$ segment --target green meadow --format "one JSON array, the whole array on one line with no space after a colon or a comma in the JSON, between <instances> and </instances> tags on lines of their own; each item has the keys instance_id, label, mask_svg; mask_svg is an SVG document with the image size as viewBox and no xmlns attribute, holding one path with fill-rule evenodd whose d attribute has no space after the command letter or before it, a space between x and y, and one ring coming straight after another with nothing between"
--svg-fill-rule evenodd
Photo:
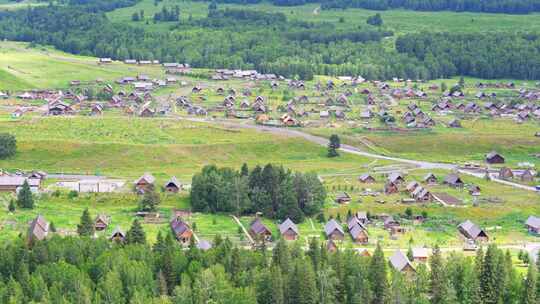
<instances>
[{"instance_id":1,"label":"green meadow","mask_svg":"<svg viewBox=\"0 0 540 304\"><path fill-rule=\"evenodd\" d=\"M172 175L189 180L192 174L200 170L204 165L213 164L238 168L245 162L252 166L257 164L276 163L295 170L325 172L337 172L354 168L360 170L372 160L352 155L331 159L326 157L326 148L299 139L266 134L254 130L225 128L215 125L163 118L132 118L113 114L102 117L42 117L31 115L26 116L20 120L12 120L5 115L6 119L0 121L2 131L14 134L18 141L18 151L16 156L10 159L0 161L0 167L7 169L42 170L54 172L101 174L110 176L135 178L147 171L165 179Z\"/></svg>"}]
</instances>

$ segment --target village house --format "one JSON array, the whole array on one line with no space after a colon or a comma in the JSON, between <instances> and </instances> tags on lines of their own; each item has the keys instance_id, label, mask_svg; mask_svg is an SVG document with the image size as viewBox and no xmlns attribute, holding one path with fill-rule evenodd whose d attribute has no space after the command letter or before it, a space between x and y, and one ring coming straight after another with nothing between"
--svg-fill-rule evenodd
<instances>
[{"instance_id":1,"label":"village house","mask_svg":"<svg viewBox=\"0 0 540 304\"><path fill-rule=\"evenodd\" d=\"M112 59L110 58L99 58L99 63L102 64L107 64L112 63Z\"/></svg>"},{"instance_id":2,"label":"village house","mask_svg":"<svg viewBox=\"0 0 540 304\"><path fill-rule=\"evenodd\" d=\"M427 262L429 254L427 248L422 247L420 248L412 248L413 257L413 261L420 262Z\"/></svg>"},{"instance_id":3,"label":"village house","mask_svg":"<svg viewBox=\"0 0 540 304\"><path fill-rule=\"evenodd\" d=\"M416 189L420 187L420 185L419 183L415 181L412 181L408 183L406 187L406 191L410 193L414 192Z\"/></svg>"},{"instance_id":4,"label":"village house","mask_svg":"<svg viewBox=\"0 0 540 304\"><path fill-rule=\"evenodd\" d=\"M535 177L531 170L527 169L526 168L519 176L521 181L524 182L533 182L535 181Z\"/></svg>"},{"instance_id":5,"label":"village house","mask_svg":"<svg viewBox=\"0 0 540 304\"><path fill-rule=\"evenodd\" d=\"M436 185L438 182L438 180L434 173L428 173L423 179L424 183L427 183L429 185Z\"/></svg>"},{"instance_id":6,"label":"village house","mask_svg":"<svg viewBox=\"0 0 540 304\"><path fill-rule=\"evenodd\" d=\"M269 228L267 228L259 217L256 217L251 223L249 229L249 233L255 240L266 241L271 241L272 239L272 234Z\"/></svg>"},{"instance_id":7,"label":"village house","mask_svg":"<svg viewBox=\"0 0 540 304\"><path fill-rule=\"evenodd\" d=\"M506 167L501 167L499 171L498 176L500 179L508 180L506 179L512 179L514 176L513 172L510 168Z\"/></svg>"},{"instance_id":8,"label":"village house","mask_svg":"<svg viewBox=\"0 0 540 304\"><path fill-rule=\"evenodd\" d=\"M144 173L141 177L134 182L135 188L138 192L143 192L148 189L154 185L155 179L150 173Z\"/></svg>"},{"instance_id":9,"label":"village house","mask_svg":"<svg viewBox=\"0 0 540 304\"><path fill-rule=\"evenodd\" d=\"M386 195L395 194L393 193L398 193L399 191L397 184L389 181L385 183L384 188L384 192Z\"/></svg>"},{"instance_id":10,"label":"village house","mask_svg":"<svg viewBox=\"0 0 540 304\"><path fill-rule=\"evenodd\" d=\"M165 183L164 188L166 192L174 193L178 193L182 188L182 184L177 180L175 176L172 176L170 180Z\"/></svg>"},{"instance_id":11,"label":"village house","mask_svg":"<svg viewBox=\"0 0 540 304\"><path fill-rule=\"evenodd\" d=\"M291 241L291 240L295 240L299 237L299 232L298 228L294 222L289 218L287 218L284 222L279 225L279 227L280 233L283 239Z\"/></svg>"},{"instance_id":12,"label":"village house","mask_svg":"<svg viewBox=\"0 0 540 304\"><path fill-rule=\"evenodd\" d=\"M394 268L396 271L405 273L410 274L416 273L415 272L415 270L412 264L409 260L405 254L404 254L399 250L397 250L390 258L390 263Z\"/></svg>"},{"instance_id":13,"label":"village house","mask_svg":"<svg viewBox=\"0 0 540 304\"><path fill-rule=\"evenodd\" d=\"M461 128L462 126L460 121L456 119L452 119L449 123L448 126L451 128Z\"/></svg>"},{"instance_id":14,"label":"village house","mask_svg":"<svg viewBox=\"0 0 540 304\"><path fill-rule=\"evenodd\" d=\"M364 211L358 211L355 216L364 226L368 224L369 223L369 219L366 212Z\"/></svg>"},{"instance_id":15,"label":"village house","mask_svg":"<svg viewBox=\"0 0 540 304\"><path fill-rule=\"evenodd\" d=\"M170 222L170 226L172 231L176 238L180 243L184 245L189 244L193 235L193 232L187 223L184 222L181 218L182 217L177 216Z\"/></svg>"},{"instance_id":16,"label":"village house","mask_svg":"<svg viewBox=\"0 0 540 304\"><path fill-rule=\"evenodd\" d=\"M464 238L468 240L484 242L489 240L489 238L486 232L477 226L469 220L466 220L468 221L462 223L458 226L458 230L463 238Z\"/></svg>"},{"instance_id":17,"label":"village house","mask_svg":"<svg viewBox=\"0 0 540 304\"><path fill-rule=\"evenodd\" d=\"M443 182L443 183L452 187L463 187L464 185L463 181L461 179L458 174L451 173L446 176Z\"/></svg>"},{"instance_id":18,"label":"village house","mask_svg":"<svg viewBox=\"0 0 540 304\"><path fill-rule=\"evenodd\" d=\"M335 201L340 204L348 204L352 200L349 194L345 192L341 192L336 195Z\"/></svg>"},{"instance_id":19,"label":"village house","mask_svg":"<svg viewBox=\"0 0 540 304\"><path fill-rule=\"evenodd\" d=\"M126 239L126 235L119 227L115 227L109 238L109 240L117 243L124 243Z\"/></svg>"},{"instance_id":20,"label":"village house","mask_svg":"<svg viewBox=\"0 0 540 304\"><path fill-rule=\"evenodd\" d=\"M400 184L404 182L405 180L404 176L400 173L396 172L392 173L388 176L388 181L395 184Z\"/></svg>"},{"instance_id":21,"label":"village house","mask_svg":"<svg viewBox=\"0 0 540 304\"><path fill-rule=\"evenodd\" d=\"M375 183L375 178L370 175L371 174L366 173L364 174L363 174L358 178L359 182L363 183L372 184L370 183Z\"/></svg>"},{"instance_id":22,"label":"village house","mask_svg":"<svg viewBox=\"0 0 540 304\"><path fill-rule=\"evenodd\" d=\"M23 185L26 180L29 186L32 193L38 193L41 185L41 179L33 178L29 178L22 176L0 175L0 192L12 192L17 193Z\"/></svg>"},{"instance_id":23,"label":"village house","mask_svg":"<svg viewBox=\"0 0 540 304\"><path fill-rule=\"evenodd\" d=\"M325 227L325 231L326 237L330 240L343 240L344 238L344 232L342 227L340 223L338 223L335 219L331 219L326 223Z\"/></svg>"},{"instance_id":24,"label":"village house","mask_svg":"<svg viewBox=\"0 0 540 304\"><path fill-rule=\"evenodd\" d=\"M351 235L352 239L355 243L362 244L367 244L369 240L367 229L366 230L364 226L357 224L348 230Z\"/></svg>"},{"instance_id":25,"label":"village house","mask_svg":"<svg viewBox=\"0 0 540 304\"><path fill-rule=\"evenodd\" d=\"M400 226L400 223L391 216L386 216L383 221L384 227L386 230L391 229L391 228L396 226Z\"/></svg>"},{"instance_id":26,"label":"village house","mask_svg":"<svg viewBox=\"0 0 540 304\"><path fill-rule=\"evenodd\" d=\"M498 153L494 151L492 151L486 155L486 162L490 164L501 164L505 162L505 158L501 155Z\"/></svg>"},{"instance_id":27,"label":"village house","mask_svg":"<svg viewBox=\"0 0 540 304\"><path fill-rule=\"evenodd\" d=\"M470 185L468 188L469 194L475 196L479 196L481 194L481 190L479 186L477 185Z\"/></svg>"},{"instance_id":28,"label":"village house","mask_svg":"<svg viewBox=\"0 0 540 304\"><path fill-rule=\"evenodd\" d=\"M94 104L91 109L91 115L94 116L99 116L103 114L103 106L100 104Z\"/></svg>"},{"instance_id":29,"label":"village house","mask_svg":"<svg viewBox=\"0 0 540 304\"><path fill-rule=\"evenodd\" d=\"M536 235L540 234L540 218L535 216L529 216L525 224L527 228L529 233L538 234Z\"/></svg>"},{"instance_id":30,"label":"village house","mask_svg":"<svg viewBox=\"0 0 540 304\"><path fill-rule=\"evenodd\" d=\"M74 112L70 105L66 103L58 101L48 105L48 115L56 116L59 115L71 114Z\"/></svg>"},{"instance_id":31,"label":"village house","mask_svg":"<svg viewBox=\"0 0 540 304\"><path fill-rule=\"evenodd\" d=\"M42 215L38 215L37 217L32 220L29 227L28 236L28 241L31 242L44 240L47 236L49 232L49 224Z\"/></svg>"},{"instance_id":32,"label":"village house","mask_svg":"<svg viewBox=\"0 0 540 304\"><path fill-rule=\"evenodd\" d=\"M100 231L105 230L108 226L110 222L110 217L104 214L99 214L96 218L94 222L94 227L96 231Z\"/></svg>"}]
</instances>

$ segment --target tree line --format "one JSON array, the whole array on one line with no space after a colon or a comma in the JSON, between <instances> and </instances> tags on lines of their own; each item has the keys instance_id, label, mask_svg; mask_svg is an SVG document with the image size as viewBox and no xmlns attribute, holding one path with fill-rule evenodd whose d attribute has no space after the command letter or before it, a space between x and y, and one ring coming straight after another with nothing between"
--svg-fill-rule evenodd
<instances>
[{"instance_id":1,"label":"tree line","mask_svg":"<svg viewBox=\"0 0 540 304\"><path fill-rule=\"evenodd\" d=\"M389 303L422 304L489 304L494 303L527 304L539 303L539 287L538 266L531 262L523 275L513 264L510 252L501 250L490 244L487 250L479 249L475 257L465 256L460 253L450 253L444 257L436 246L427 264L416 264L414 273L406 274L395 270L388 262L385 252L378 246L371 256L360 256L351 250L328 252L325 244L313 238L305 250L298 242L288 244L280 239L270 251L263 247L253 250L239 248L229 240L216 236L210 250L202 251L192 242L187 250L183 250L170 233L159 233L153 245L148 244L140 223L137 228L130 229L129 243L115 244L102 238L72 236L63 238L57 236L29 245L21 238L0 244L0 303L109 303L114 304L135 303L161 303L196 304L211 303L270 304L382 304Z\"/></svg>"},{"instance_id":2,"label":"tree line","mask_svg":"<svg viewBox=\"0 0 540 304\"><path fill-rule=\"evenodd\" d=\"M304 174L299 172L292 172L282 167L269 164L263 167L257 166L250 171L245 163L239 171L228 168L219 168L213 165L204 167L201 173L193 175L190 196L192 210L202 212L228 212L238 214L252 214L260 211L269 218L282 219L290 218L296 222L301 222L306 217L319 213L326 198L326 190L315 173Z\"/></svg>"},{"instance_id":3,"label":"tree line","mask_svg":"<svg viewBox=\"0 0 540 304\"><path fill-rule=\"evenodd\" d=\"M376 10L405 9L420 11L444 11L467 12L501 13L510 14L526 14L540 11L540 0L493 0L489 1L475 0L332 0L322 2L321 9L333 9L360 8Z\"/></svg>"},{"instance_id":4,"label":"tree line","mask_svg":"<svg viewBox=\"0 0 540 304\"><path fill-rule=\"evenodd\" d=\"M383 80L395 77L407 79L435 79L440 77L467 76L489 78L538 79L539 41L537 33L478 33L473 35L449 33L439 34L432 33L410 34L398 37L393 48L381 42L392 33L368 24L358 29L338 29L334 24L326 22L319 23L291 20L281 13L262 12L246 9L220 9L212 2L208 16L200 18L181 18L179 13L179 21L159 21L172 23L168 31L146 31L141 27L115 23L108 20L104 12L109 9L110 4L103 4L100 12L93 12L84 5L55 5L0 12L0 39L32 42L36 44L52 45L61 50L75 54L117 59L158 60L165 62L186 62L197 68L255 69L263 73L272 73L291 78L310 80L315 75L361 75L368 80ZM101 0L91 4L91 8L100 7ZM167 9L167 14L176 19L176 14ZM122 0L123 5L132 0Z\"/></svg>"},{"instance_id":5,"label":"tree line","mask_svg":"<svg viewBox=\"0 0 540 304\"><path fill-rule=\"evenodd\" d=\"M278 6L293 6L302 5L310 3L320 3L322 9L334 9L361 8L375 10L404 9L419 11L444 11L467 12L501 13L510 14L526 14L540 11L540 0L492 0L488 1L476 0L270 0L271 3ZM247 4L254 4L263 2L263 0L216 0L213 2L222 3Z\"/></svg>"}]
</instances>

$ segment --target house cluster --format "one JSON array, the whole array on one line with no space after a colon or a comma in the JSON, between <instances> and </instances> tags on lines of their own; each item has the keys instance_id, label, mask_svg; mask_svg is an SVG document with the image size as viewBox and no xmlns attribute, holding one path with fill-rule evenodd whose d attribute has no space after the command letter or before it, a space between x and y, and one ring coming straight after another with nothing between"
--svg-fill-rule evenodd
<instances>
[{"instance_id":1,"label":"house cluster","mask_svg":"<svg viewBox=\"0 0 540 304\"><path fill-rule=\"evenodd\" d=\"M238 70L220 69L216 69L212 77L212 80L225 80L234 79L257 80L284 80L285 78L278 76L274 74L262 74L254 70Z\"/></svg>"},{"instance_id":2,"label":"house cluster","mask_svg":"<svg viewBox=\"0 0 540 304\"><path fill-rule=\"evenodd\" d=\"M518 179L522 182L527 183L536 181L537 172L531 169L515 170L504 166L497 169L497 175L499 179L508 180L514 179ZM505 164L505 157L495 151L492 151L485 155L485 160L487 164L494 165Z\"/></svg>"},{"instance_id":3,"label":"house cluster","mask_svg":"<svg viewBox=\"0 0 540 304\"><path fill-rule=\"evenodd\" d=\"M1 172L0 175L0 192L10 192L17 193L21 188L26 181L30 188L33 193L37 193L40 191L43 180L46 178L47 174L41 171L33 171L28 173L20 172L13 173Z\"/></svg>"},{"instance_id":4,"label":"house cluster","mask_svg":"<svg viewBox=\"0 0 540 304\"><path fill-rule=\"evenodd\" d=\"M154 90L158 88L165 87L171 85L178 84L178 79L174 77L170 76L163 79L151 78L147 75L143 74L140 74L135 77L122 77L115 82L120 85L132 85L133 90L136 92L149 92Z\"/></svg>"},{"instance_id":5,"label":"house cluster","mask_svg":"<svg viewBox=\"0 0 540 304\"><path fill-rule=\"evenodd\" d=\"M185 63L176 63L170 62L172 63L163 63L163 66L165 70L166 74L183 74L190 73L191 71L191 67L189 64Z\"/></svg>"},{"instance_id":6,"label":"house cluster","mask_svg":"<svg viewBox=\"0 0 540 304\"><path fill-rule=\"evenodd\" d=\"M154 176L149 173L145 173L140 177L134 181L134 188L137 193L142 194L146 191L152 187L155 187L156 180ZM168 193L177 193L183 189L183 186L181 182L180 183L174 175L163 185L163 190Z\"/></svg>"},{"instance_id":7,"label":"house cluster","mask_svg":"<svg viewBox=\"0 0 540 304\"><path fill-rule=\"evenodd\" d=\"M407 106L408 110L403 114L401 118L402 122L406 124L410 128L429 128L435 126L435 121L427 114L422 111L415 103L412 103Z\"/></svg>"}]
</instances>

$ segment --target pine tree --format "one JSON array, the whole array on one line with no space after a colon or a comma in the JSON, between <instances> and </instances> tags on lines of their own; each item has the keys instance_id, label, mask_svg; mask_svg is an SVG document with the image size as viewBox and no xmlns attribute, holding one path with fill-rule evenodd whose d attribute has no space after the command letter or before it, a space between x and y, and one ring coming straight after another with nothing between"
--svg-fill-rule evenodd
<instances>
[{"instance_id":1,"label":"pine tree","mask_svg":"<svg viewBox=\"0 0 540 304\"><path fill-rule=\"evenodd\" d=\"M152 211L150 212L156 211L157 207L160 203L160 196L155 190L154 186L150 185L149 185L145 191L139 203L139 207L140 211Z\"/></svg>"},{"instance_id":2,"label":"pine tree","mask_svg":"<svg viewBox=\"0 0 540 304\"><path fill-rule=\"evenodd\" d=\"M17 200L17 204L20 208L33 209L34 205L34 201L31 190L27 181L26 179L18 193Z\"/></svg>"},{"instance_id":3,"label":"pine tree","mask_svg":"<svg viewBox=\"0 0 540 304\"><path fill-rule=\"evenodd\" d=\"M409 246L406 254L408 259L410 260L408 261L412 261L414 260L414 256L413 251L411 246Z\"/></svg>"},{"instance_id":4,"label":"pine tree","mask_svg":"<svg viewBox=\"0 0 540 304\"><path fill-rule=\"evenodd\" d=\"M523 284L521 303L522 304L534 304L538 303L536 297L537 299L536 288L536 273L535 266L531 263L529 266L526 278Z\"/></svg>"},{"instance_id":5,"label":"pine tree","mask_svg":"<svg viewBox=\"0 0 540 304\"><path fill-rule=\"evenodd\" d=\"M14 199L10 200L8 207L9 212L14 212L16 208L14 200L12 200Z\"/></svg>"},{"instance_id":6,"label":"pine tree","mask_svg":"<svg viewBox=\"0 0 540 304\"><path fill-rule=\"evenodd\" d=\"M482 291L482 296L484 304L495 304L499 303L500 299L500 292L498 267L499 259L498 250L494 245L490 245L487 250L484 258L483 269L481 275L480 284Z\"/></svg>"},{"instance_id":7,"label":"pine tree","mask_svg":"<svg viewBox=\"0 0 540 304\"><path fill-rule=\"evenodd\" d=\"M249 172L248 165L246 163L242 163L244 164L242 165L240 175L243 176L247 177L249 176Z\"/></svg>"},{"instance_id":8,"label":"pine tree","mask_svg":"<svg viewBox=\"0 0 540 304\"><path fill-rule=\"evenodd\" d=\"M133 222L131 227L128 231L126 235L126 242L129 244L145 244L146 242L146 237L143 228L138 219L135 219Z\"/></svg>"},{"instance_id":9,"label":"pine tree","mask_svg":"<svg viewBox=\"0 0 540 304\"><path fill-rule=\"evenodd\" d=\"M80 219L80 223L77 227L77 233L81 236L93 236L94 232L94 225L92 220L90 216L88 208L86 208L83 212L81 217Z\"/></svg>"},{"instance_id":10,"label":"pine tree","mask_svg":"<svg viewBox=\"0 0 540 304\"><path fill-rule=\"evenodd\" d=\"M341 147L339 135L334 134L330 136L330 137L328 145L328 157L335 157L339 156L339 154L337 150Z\"/></svg>"},{"instance_id":11,"label":"pine tree","mask_svg":"<svg viewBox=\"0 0 540 304\"><path fill-rule=\"evenodd\" d=\"M433 249L433 253L430 259L431 276L430 279L431 292L432 296L431 303L436 304L444 304L447 296L446 290L447 286L444 266L440 250L437 244Z\"/></svg>"},{"instance_id":12,"label":"pine tree","mask_svg":"<svg viewBox=\"0 0 540 304\"><path fill-rule=\"evenodd\" d=\"M369 269L369 279L372 290L374 304L381 304L385 303L387 296L388 289L387 274L387 264L381 247L379 243L378 243L370 262Z\"/></svg>"}]
</instances>

